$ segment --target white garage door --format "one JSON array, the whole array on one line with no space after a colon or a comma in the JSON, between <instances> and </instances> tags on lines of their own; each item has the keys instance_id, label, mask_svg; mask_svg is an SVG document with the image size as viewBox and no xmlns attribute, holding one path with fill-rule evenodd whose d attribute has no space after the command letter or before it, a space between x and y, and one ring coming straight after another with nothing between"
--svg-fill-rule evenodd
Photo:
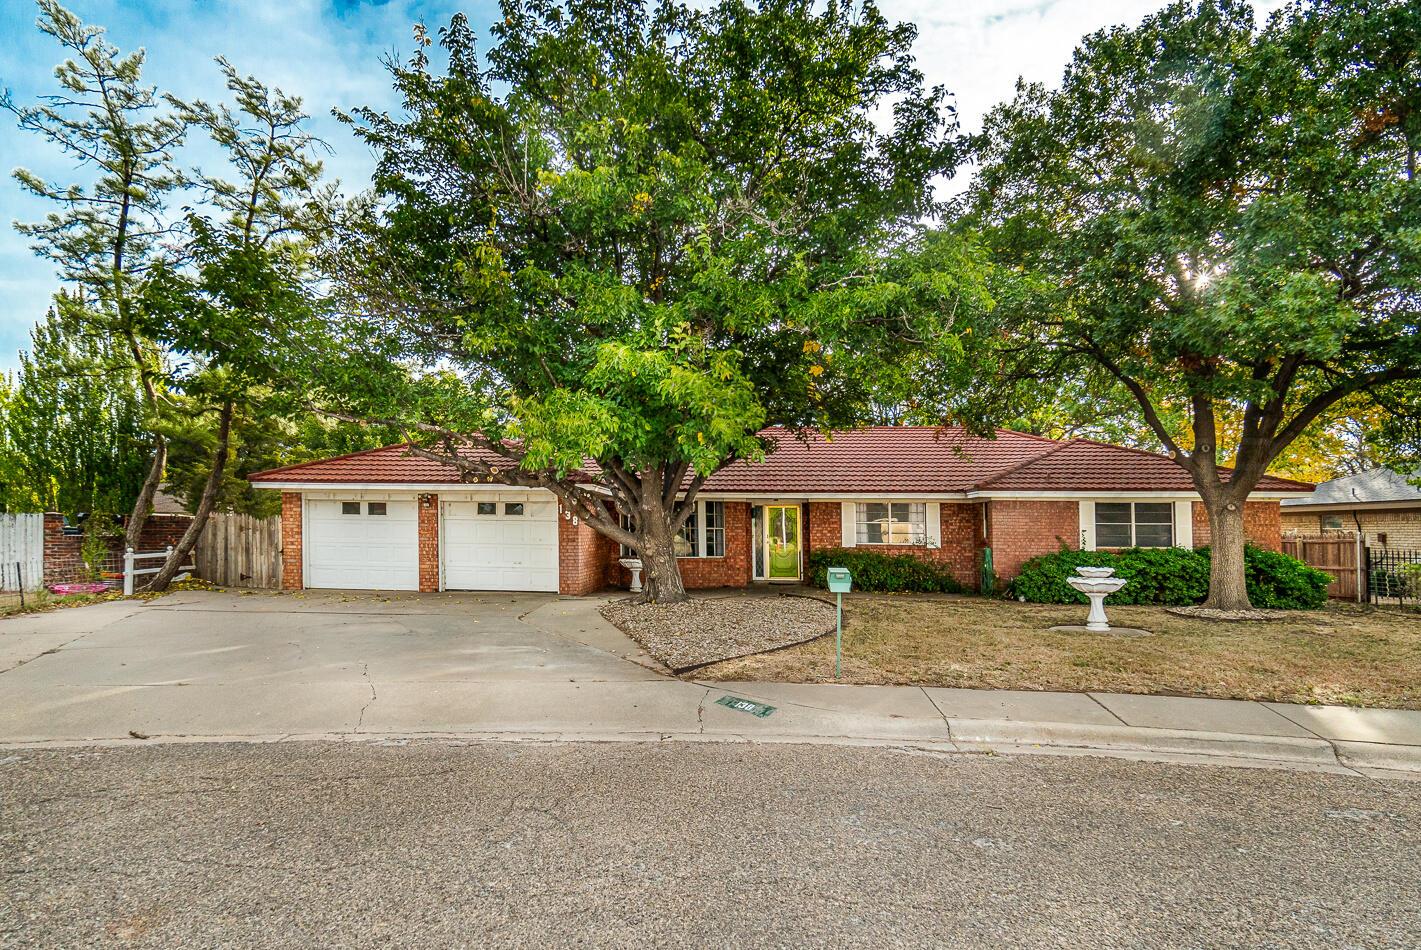
<instances>
[{"instance_id":1,"label":"white garage door","mask_svg":"<svg viewBox=\"0 0 1421 950\"><path fill-rule=\"evenodd\" d=\"M444 502L442 530L445 590L476 590L558 591L558 534L556 499L545 493L516 494L500 492L488 500Z\"/></svg>"},{"instance_id":2,"label":"white garage door","mask_svg":"<svg viewBox=\"0 0 1421 950\"><path fill-rule=\"evenodd\" d=\"M384 501L311 499L307 501L304 541L306 549L307 587L316 588L405 590L418 590L417 510L415 501Z\"/></svg>"}]
</instances>

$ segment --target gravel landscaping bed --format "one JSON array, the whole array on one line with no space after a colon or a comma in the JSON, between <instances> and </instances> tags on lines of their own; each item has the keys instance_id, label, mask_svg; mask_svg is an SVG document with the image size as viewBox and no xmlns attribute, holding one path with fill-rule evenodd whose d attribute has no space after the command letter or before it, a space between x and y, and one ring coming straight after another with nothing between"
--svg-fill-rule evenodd
<instances>
[{"instance_id":1,"label":"gravel landscaping bed","mask_svg":"<svg viewBox=\"0 0 1421 950\"><path fill-rule=\"evenodd\" d=\"M778 594L770 595L695 597L685 603L670 605L637 604L629 600L613 601L600 610L605 617L665 665L678 672L709 663L747 656L811 640L835 630L835 609L832 604L808 597Z\"/></svg>"}]
</instances>

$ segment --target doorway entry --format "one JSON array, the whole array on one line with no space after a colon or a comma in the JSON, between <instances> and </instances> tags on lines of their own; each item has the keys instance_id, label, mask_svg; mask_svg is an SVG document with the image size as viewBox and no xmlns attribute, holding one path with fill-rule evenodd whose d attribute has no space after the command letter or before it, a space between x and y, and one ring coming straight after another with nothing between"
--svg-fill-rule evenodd
<instances>
[{"instance_id":1,"label":"doorway entry","mask_svg":"<svg viewBox=\"0 0 1421 950\"><path fill-rule=\"evenodd\" d=\"M798 581L801 577L801 549L802 545L801 510L797 504L772 504L757 507L755 522L755 579L776 581Z\"/></svg>"}]
</instances>

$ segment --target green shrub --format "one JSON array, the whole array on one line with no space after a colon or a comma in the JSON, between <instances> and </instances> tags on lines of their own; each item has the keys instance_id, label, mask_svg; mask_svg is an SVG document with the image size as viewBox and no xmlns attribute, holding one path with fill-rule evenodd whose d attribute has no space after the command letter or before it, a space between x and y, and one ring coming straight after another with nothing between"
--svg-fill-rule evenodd
<instances>
[{"instance_id":1,"label":"green shrub","mask_svg":"<svg viewBox=\"0 0 1421 950\"><path fill-rule=\"evenodd\" d=\"M1311 567L1299 560L1279 553L1248 546L1245 550L1245 569L1247 592L1253 606L1262 609L1318 609L1326 603L1328 586L1332 581L1331 575Z\"/></svg>"},{"instance_id":2,"label":"green shrub","mask_svg":"<svg viewBox=\"0 0 1421 950\"><path fill-rule=\"evenodd\" d=\"M836 548L813 551L808 558L809 581L814 587L827 588L827 570L830 566L847 568L852 576L854 589L871 592L961 593L965 589L944 567L910 554L886 554L862 549Z\"/></svg>"},{"instance_id":3,"label":"green shrub","mask_svg":"<svg viewBox=\"0 0 1421 950\"><path fill-rule=\"evenodd\" d=\"M85 568L85 575L89 581L99 581L110 551L109 544L109 537L113 529L113 516L101 511L95 511L90 513L83 525L83 533L80 549L80 556Z\"/></svg>"},{"instance_id":4,"label":"green shrub","mask_svg":"<svg viewBox=\"0 0 1421 950\"><path fill-rule=\"evenodd\" d=\"M1075 568L1081 566L1113 567L1119 570L1119 557L1111 552L1074 550L1062 547L1058 552L1029 559L1009 587L1009 596L1035 603L1086 603L1088 599L1066 583L1066 578L1076 576Z\"/></svg>"},{"instance_id":5,"label":"green shrub","mask_svg":"<svg viewBox=\"0 0 1421 950\"><path fill-rule=\"evenodd\" d=\"M1130 581L1121 591L1106 598L1109 604L1184 606L1201 603L1208 596L1210 557L1208 548L1193 550L1178 548L1137 548L1116 552L1063 550L1026 561L1010 589L1010 595L1036 603L1087 603L1087 599L1066 582L1078 566L1113 566L1117 575ZM1249 546L1245 550L1245 571L1248 594L1254 607L1269 609L1316 609L1324 605L1330 576L1286 555Z\"/></svg>"}]
</instances>

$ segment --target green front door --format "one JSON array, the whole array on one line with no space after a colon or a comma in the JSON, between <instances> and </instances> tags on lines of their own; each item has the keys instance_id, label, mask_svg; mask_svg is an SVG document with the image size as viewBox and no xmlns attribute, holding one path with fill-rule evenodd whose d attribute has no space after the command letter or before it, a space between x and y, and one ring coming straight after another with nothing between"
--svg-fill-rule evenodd
<instances>
[{"instance_id":1,"label":"green front door","mask_svg":"<svg viewBox=\"0 0 1421 950\"><path fill-rule=\"evenodd\" d=\"M800 510L798 506L788 505L784 506L765 506L766 540L769 579L796 580L800 578Z\"/></svg>"}]
</instances>

